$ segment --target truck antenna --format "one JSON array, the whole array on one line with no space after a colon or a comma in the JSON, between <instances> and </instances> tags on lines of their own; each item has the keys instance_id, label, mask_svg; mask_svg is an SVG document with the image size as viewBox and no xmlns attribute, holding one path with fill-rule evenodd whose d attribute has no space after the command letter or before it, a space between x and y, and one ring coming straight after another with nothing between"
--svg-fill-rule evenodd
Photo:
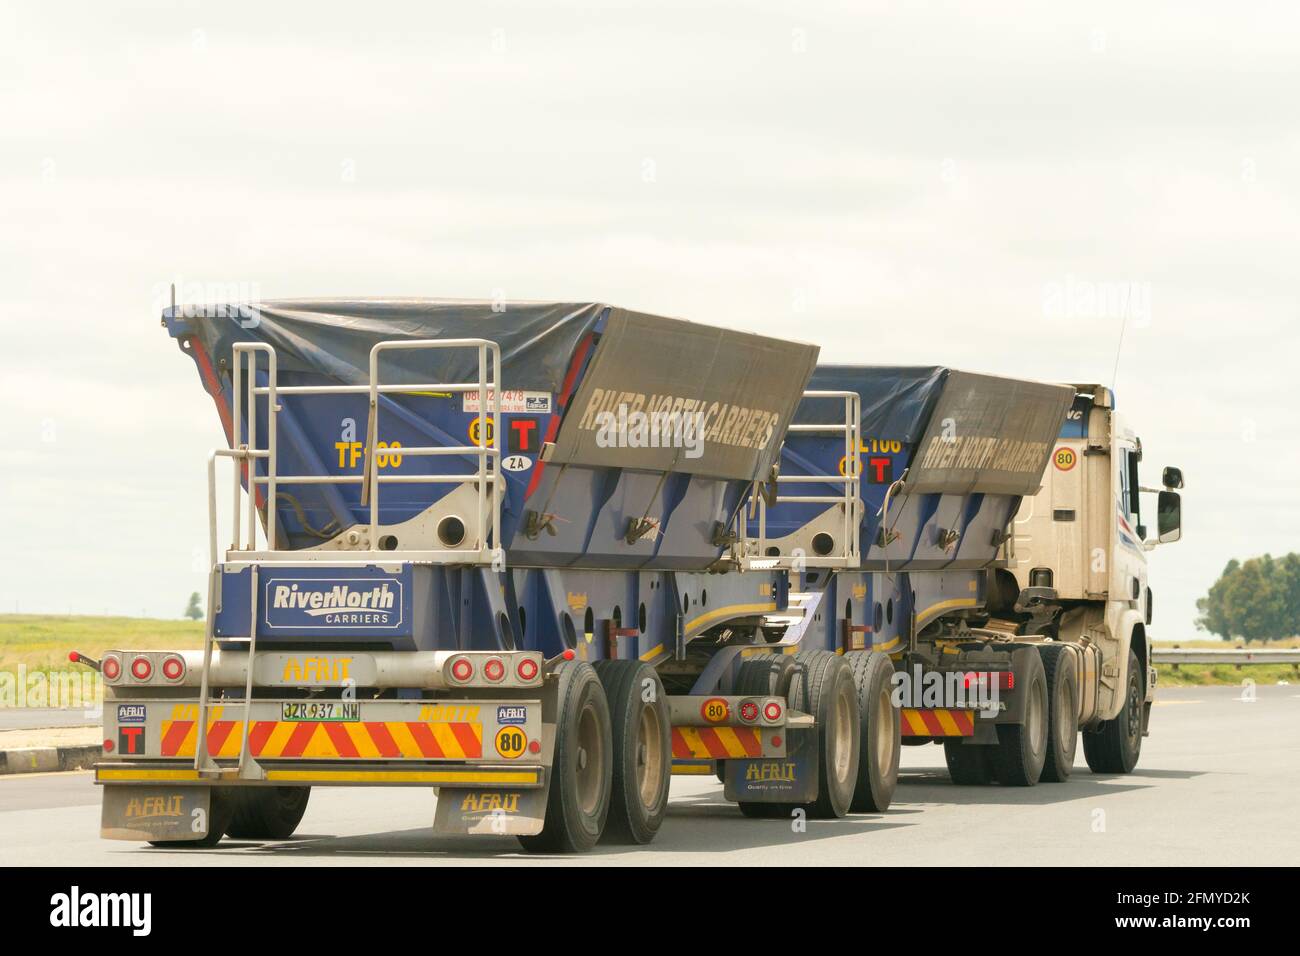
<instances>
[{"instance_id":1,"label":"truck antenna","mask_svg":"<svg viewBox=\"0 0 1300 956\"><path fill-rule=\"evenodd\" d=\"M1117 381L1118 369L1119 367L1127 321L1127 309L1122 313L1121 325L1112 376L1112 382L1111 391L1114 392Z\"/></svg>"}]
</instances>

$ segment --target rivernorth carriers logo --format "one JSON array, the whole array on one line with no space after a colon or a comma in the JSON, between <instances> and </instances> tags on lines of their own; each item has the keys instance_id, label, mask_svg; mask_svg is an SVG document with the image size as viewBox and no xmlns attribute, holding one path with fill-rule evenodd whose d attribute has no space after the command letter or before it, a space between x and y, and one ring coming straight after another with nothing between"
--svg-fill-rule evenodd
<instances>
[{"instance_id":1,"label":"rivernorth carriers logo","mask_svg":"<svg viewBox=\"0 0 1300 956\"><path fill-rule=\"evenodd\" d=\"M130 928L135 936L148 936L151 931L152 897L150 893L84 893L74 884L68 893L56 893L51 898L50 925L57 928L102 927Z\"/></svg>"},{"instance_id":2,"label":"rivernorth carriers logo","mask_svg":"<svg viewBox=\"0 0 1300 956\"><path fill-rule=\"evenodd\" d=\"M288 629L395 628L402 624L402 582L370 579L291 579L271 578L266 585L265 614L267 627Z\"/></svg>"}]
</instances>

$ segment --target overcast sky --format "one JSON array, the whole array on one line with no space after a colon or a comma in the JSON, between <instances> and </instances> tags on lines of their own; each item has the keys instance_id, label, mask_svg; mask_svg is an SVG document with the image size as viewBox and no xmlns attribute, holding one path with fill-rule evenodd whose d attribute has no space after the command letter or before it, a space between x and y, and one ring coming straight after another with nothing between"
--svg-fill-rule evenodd
<instances>
[{"instance_id":1,"label":"overcast sky","mask_svg":"<svg viewBox=\"0 0 1300 956\"><path fill-rule=\"evenodd\" d=\"M940 364L1049 380L1110 382L1119 351L1117 400L1144 440L1148 484L1163 463L1185 468L1185 540L1152 555L1158 638L1191 637L1195 602L1230 558L1300 550L1300 430L1296 423L1300 201L1300 13L1293 3L966 3L702 3L246 4L54 4L8 0L0 10L0 549L0 610L179 616L189 592L204 589L206 452L223 439L211 402L158 320L169 281L190 301L236 289L251 297L412 296L591 300L820 343L823 361Z\"/></svg>"}]
</instances>

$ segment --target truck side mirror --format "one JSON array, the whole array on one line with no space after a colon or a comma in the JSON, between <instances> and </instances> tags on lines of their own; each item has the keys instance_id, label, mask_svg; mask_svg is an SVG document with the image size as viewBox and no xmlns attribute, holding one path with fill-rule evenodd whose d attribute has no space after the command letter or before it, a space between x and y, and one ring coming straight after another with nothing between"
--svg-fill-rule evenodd
<instances>
[{"instance_id":1,"label":"truck side mirror","mask_svg":"<svg viewBox=\"0 0 1300 956\"><path fill-rule=\"evenodd\" d=\"M1157 517L1158 542L1163 543L1171 543L1179 540L1181 536L1181 496L1175 491L1161 491L1158 496Z\"/></svg>"},{"instance_id":2,"label":"truck side mirror","mask_svg":"<svg viewBox=\"0 0 1300 956\"><path fill-rule=\"evenodd\" d=\"M1162 482L1165 487L1172 490L1181 489L1184 487L1183 475L1180 468L1170 466L1163 469L1162 476Z\"/></svg>"}]
</instances>

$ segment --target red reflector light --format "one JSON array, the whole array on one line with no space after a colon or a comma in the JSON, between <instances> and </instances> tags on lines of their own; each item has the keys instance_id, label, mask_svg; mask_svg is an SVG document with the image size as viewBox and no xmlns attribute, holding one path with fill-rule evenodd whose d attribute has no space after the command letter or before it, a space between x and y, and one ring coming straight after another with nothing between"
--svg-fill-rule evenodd
<instances>
[{"instance_id":1,"label":"red reflector light","mask_svg":"<svg viewBox=\"0 0 1300 956\"><path fill-rule=\"evenodd\" d=\"M1008 671L999 673L999 687L1004 690L1010 690L1014 689L1014 672Z\"/></svg>"},{"instance_id":2,"label":"red reflector light","mask_svg":"<svg viewBox=\"0 0 1300 956\"><path fill-rule=\"evenodd\" d=\"M142 656L134 659L131 665L131 674L136 680L145 681L151 677L152 673L152 664L148 658Z\"/></svg>"},{"instance_id":3,"label":"red reflector light","mask_svg":"<svg viewBox=\"0 0 1300 956\"><path fill-rule=\"evenodd\" d=\"M178 681L185 675L185 665L183 659L178 656L170 656L165 658L161 666L162 673L165 678L170 681Z\"/></svg>"},{"instance_id":4,"label":"red reflector light","mask_svg":"<svg viewBox=\"0 0 1300 956\"><path fill-rule=\"evenodd\" d=\"M483 672L485 679L491 682L498 682L504 679L506 671L504 662L498 658L490 658L484 665Z\"/></svg>"},{"instance_id":5,"label":"red reflector light","mask_svg":"<svg viewBox=\"0 0 1300 956\"><path fill-rule=\"evenodd\" d=\"M541 749L541 741L533 740L529 742L528 747L529 752L535 754L540 753Z\"/></svg>"},{"instance_id":6,"label":"red reflector light","mask_svg":"<svg viewBox=\"0 0 1300 956\"><path fill-rule=\"evenodd\" d=\"M451 663L450 671L452 678L458 682L462 683L468 681L473 675L473 666L469 660L465 658L457 658Z\"/></svg>"},{"instance_id":7,"label":"red reflector light","mask_svg":"<svg viewBox=\"0 0 1300 956\"><path fill-rule=\"evenodd\" d=\"M120 660L115 656L106 656L103 660L101 666L101 673L106 680L113 681L117 680L121 674L121 667Z\"/></svg>"},{"instance_id":8,"label":"red reflector light","mask_svg":"<svg viewBox=\"0 0 1300 956\"><path fill-rule=\"evenodd\" d=\"M782 708L779 702L771 701L764 706L764 715L767 720L772 721L778 720L782 715Z\"/></svg>"},{"instance_id":9,"label":"red reflector light","mask_svg":"<svg viewBox=\"0 0 1300 956\"><path fill-rule=\"evenodd\" d=\"M526 682L534 680L540 671L537 663L533 658L525 657L520 660L517 666L517 674L520 680Z\"/></svg>"},{"instance_id":10,"label":"red reflector light","mask_svg":"<svg viewBox=\"0 0 1300 956\"><path fill-rule=\"evenodd\" d=\"M80 654L76 651L71 651L68 655L68 660L72 663L78 663L80 660Z\"/></svg>"},{"instance_id":11,"label":"red reflector light","mask_svg":"<svg viewBox=\"0 0 1300 956\"><path fill-rule=\"evenodd\" d=\"M774 735L770 738L772 746L777 747L781 746L782 740L779 735Z\"/></svg>"},{"instance_id":12,"label":"red reflector light","mask_svg":"<svg viewBox=\"0 0 1300 956\"><path fill-rule=\"evenodd\" d=\"M569 661L574 660L575 656L575 652L571 649L566 649L561 655L564 660Z\"/></svg>"},{"instance_id":13,"label":"red reflector light","mask_svg":"<svg viewBox=\"0 0 1300 956\"><path fill-rule=\"evenodd\" d=\"M759 715L759 707L757 703L752 701L747 701L742 704L739 711L741 719L746 722L752 722L758 719Z\"/></svg>"},{"instance_id":14,"label":"red reflector light","mask_svg":"<svg viewBox=\"0 0 1300 956\"><path fill-rule=\"evenodd\" d=\"M103 743L103 748L105 752L112 752L114 748L113 740L106 738Z\"/></svg>"}]
</instances>

